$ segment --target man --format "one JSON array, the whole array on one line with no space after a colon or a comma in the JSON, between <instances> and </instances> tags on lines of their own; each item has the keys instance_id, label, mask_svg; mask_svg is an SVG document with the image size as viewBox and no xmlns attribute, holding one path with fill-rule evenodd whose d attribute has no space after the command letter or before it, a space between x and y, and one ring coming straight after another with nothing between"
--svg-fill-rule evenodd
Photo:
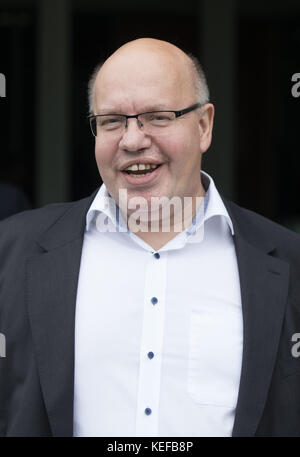
<instances>
[{"instance_id":1,"label":"man","mask_svg":"<svg viewBox=\"0 0 300 457\"><path fill-rule=\"evenodd\" d=\"M0 182L0 220L4 219L16 213L30 209L30 205L28 200L24 192L12 185Z\"/></svg>"},{"instance_id":2,"label":"man","mask_svg":"<svg viewBox=\"0 0 300 457\"><path fill-rule=\"evenodd\" d=\"M0 225L0 331L6 336L6 358L0 359L1 433L8 436L300 436L300 368L297 346L297 334L300 330L300 241L298 235L221 197L211 177L201 171L201 157L211 143L214 109L208 98L208 90L203 72L195 60L170 43L151 39L139 39L122 46L94 73L90 83L91 128L95 138L95 156L104 185L90 197L78 202L54 205L8 219Z\"/></svg>"}]
</instances>

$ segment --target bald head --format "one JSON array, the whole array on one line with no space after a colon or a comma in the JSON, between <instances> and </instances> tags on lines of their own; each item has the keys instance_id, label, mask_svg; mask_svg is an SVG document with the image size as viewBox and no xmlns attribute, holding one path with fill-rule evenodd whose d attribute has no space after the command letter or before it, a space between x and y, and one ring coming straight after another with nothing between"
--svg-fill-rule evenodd
<instances>
[{"instance_id":1,"label":"bald head","mask_svg":"<svg viewBox=\"0 0 300 457\"><path fill-rule=\"evenodd\" d=\"M142 38L127 43L122 46L109 57L104 64L103 67L119 60L130 65L135 65L140 63L140 59L145 56L149 59L153 59L159 62L161 59L165 61L165 64L175 65L179 68L185 69L189 64L189 59L183 51L174 45L168 42L150 38Z\"/></svg>"},{"instance_id":2,"label":"bald head","mask_svg":"<svg viewBox=\"0 0 300 457\"><path fill-rule=\"evenodd\" d=\"M165 41L149 38L142 38L126 43L118 49L103 63L97 65L89 82L89 108L92 115L96 110L97 102L99 102L99 90L94 90L104 85L107 80L117 80L120 74L122 77L122 81L131 81L134 76L137 85L142 84L148 79L152 78L157 83L163 84L169 82L176 85L178 91L184 91L189 94L192 93L193 102L207 103L209 99L209 93L204 73L198 61L194 56L185 54L181 49L170 43ZM165 69L165 75L161 72Z\"/></svg>"},{"instance_id":3,"label":"bald head","mask_svg":"<svg viewBox=\"0 0 300 457\"><path fill-rule=\"evenodd\" d=\"M137 54L146 52L151 53L164 55L166 57L172 57L180 59L186 59L186 54L179 48L172 44L168 42L156 39L150 38L141 38L126 43L116 50L107 60L107 62L119 56L125 55L128 56L133 56Z\"/></svg>"}]
</instances>

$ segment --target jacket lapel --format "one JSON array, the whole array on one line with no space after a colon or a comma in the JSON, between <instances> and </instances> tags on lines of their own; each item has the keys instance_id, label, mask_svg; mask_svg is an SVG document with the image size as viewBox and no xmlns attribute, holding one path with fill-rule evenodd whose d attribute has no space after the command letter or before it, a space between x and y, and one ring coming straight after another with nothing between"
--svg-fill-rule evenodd
<instances>
[{"instance_id":1,"label":"jacket lapel","mask_svg":"<svg viewBox=\"0 0 300 457\"><path fill-rule=\"evenodd\" d=\"M241 375L235 420L233 430L233 436L254 436L265 406L277 353L288 293L289 271L289 264L271 255L276 246L274 240L267 238L269 234L266 226L264 230L259 230L255 225L247 224L243 217L242 210L238 213L229 202L224 202L232 219L235 232L234 238L240 278L244 333L244 340ZM247 227L243 226L245 222Z\"/></svg>"},{"instance_id":2,"label":"jacket lapel","mask_svg":"<svg viewBox=\"0 0 300 457\"><path fill-rule=\"evenodd\" d=\"M83 200L72 206L37 240L40 247L40 254L28 259L27 268L27 292L28 310L42 391L51 429L54 436L72 436L73 432L74 359L74 341L75 309L78 279L85 224L85 216L95 194L90 198Z\"/></svg>"}]
</instances>

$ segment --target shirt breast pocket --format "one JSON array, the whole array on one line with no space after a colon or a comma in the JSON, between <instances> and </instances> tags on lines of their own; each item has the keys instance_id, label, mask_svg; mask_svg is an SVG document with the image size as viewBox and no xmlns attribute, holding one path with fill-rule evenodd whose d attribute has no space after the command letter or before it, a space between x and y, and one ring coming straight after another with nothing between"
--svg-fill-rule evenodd
<instances>
[{"instance_id":1,"label":"shirt breast pocket","mask_svg":"<svg viewBox=\"0 0 300 457\"><path fill-rule=\"evenodd\" d=\"M227 407L231 408L236 406L239 386L242 357L243 338L242 317L241 309L236 305L227 303L227 305L223 303L215 306L210 303L200 309L192 309L190 317L189 349L188 358L187 390L188 394L193 401L200 405L209 405Z\"/></svg>"}]
</instances>

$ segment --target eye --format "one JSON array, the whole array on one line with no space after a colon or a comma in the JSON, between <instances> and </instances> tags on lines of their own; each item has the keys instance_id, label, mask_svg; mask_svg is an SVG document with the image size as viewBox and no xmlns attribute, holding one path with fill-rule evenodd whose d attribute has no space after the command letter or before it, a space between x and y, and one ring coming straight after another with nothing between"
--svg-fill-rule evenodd
<instances>
[{"instance_id":1,"label":"eye","mask_svg":"<svg viewBox=\"0 0 300 457\"><path fill-rule=\"evenodd\" d=\"M109 116L100 116L97 118L98 126L103 129L108 130L110 130L121 127L123 123L123 118L119 116L111 116L107 115Z\"/></svg>"},{"instance_id":2,"label":"eye","mask_svg":"<svg viewBox=\"0 0 300 457\"><path fill-rule=\"evenodd\" d=\"M156 115L154 119L157 121L162 121L170 119L165 115L163 115L159 114L161 115Z\"/></svg>"},{"instance_id":3,"label":"eye","mask_svg":"<svg viewBox=\"0 0 300 457\"><path fill-rule=\"evenodd\" d=\"M151 113L147 114L146 121L154 125L166 125L172 121L173 119L173 113L165 112L154 112L156 113Z\"/></svg>"}]
</instances>

